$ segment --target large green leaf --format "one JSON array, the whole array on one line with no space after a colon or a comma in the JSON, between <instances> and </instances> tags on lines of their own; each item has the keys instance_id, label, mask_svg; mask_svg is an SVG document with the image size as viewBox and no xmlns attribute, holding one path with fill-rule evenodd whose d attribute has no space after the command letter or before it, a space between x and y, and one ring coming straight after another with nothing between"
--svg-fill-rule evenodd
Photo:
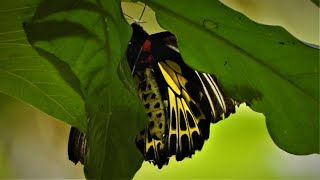
<instances>
[{"instance_id":1,"label":"large green leaf","mask_svg":"<svg viewBox=\"0 0 320 180\"><path fill-rule=\"evenodd\" d=\"M161 26L175 34L179 42L179 48L185 61L195 69L215 74L222 84L228 95L241 102L245 101L255 110L263 113L266 117L268 130L275 143L281 148L290 153L299 154L319 153L319 50L311 48L300 42L292 36L281 27L261 25L253 22L243 15L230 9L218 1L203 0L193 4L180 0L173 1L157 0L144 1L156 12L157 19Z\"/></svg>"},{"instance_id":2,"label":"large green leaf","mask_svg":"<svg viewBox=\"0 0 320 180\"><path fill-rule=\"evenodd\" d=\"M24 32L22 27L23 21L29 19L33 14L38 1L28 1L28 3L21 1L15 1L7 0L1 2L0 13L0 92L21 100L41 110L54 117L62 120L77 127L85 132L87 125L83 100L79 94L78 81L65 64L53 56L47 59L45 59L36 52L30 45Z\"/></svg>"},{"instance_id":3,"label":"large green leaf","mask_svg":"<svg viewBox=\"0 0 320 180\"><path fill-rule=\"evenodd\" d=\"M106 179L131 178L141 165L143 160L135 145L135 136L143 127L147 121L145 115L143 107L139 100L126 60L125 53L130 36L130 28L123 18L120 7L120 1L95 1L61 0L49 1L42 1L33 18L25 27L31 44L38 49L39 53L48 59L53 56L69 65L71 70L79 80L89 118L88 135L88 142L87 153L85 163L85 173L88 178Z\"/></svg>"}]
</instances>

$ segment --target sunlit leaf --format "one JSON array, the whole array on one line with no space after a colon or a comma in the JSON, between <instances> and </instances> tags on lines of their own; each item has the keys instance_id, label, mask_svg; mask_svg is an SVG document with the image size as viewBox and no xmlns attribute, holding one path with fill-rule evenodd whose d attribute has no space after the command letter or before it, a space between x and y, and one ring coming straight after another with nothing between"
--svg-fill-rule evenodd
<instances>
[{"instance_id":1,"label":"sunlit leaf","mask_svg":"<svg viewBox=\"0 0 320 180\"><path fill-rule=\"evenodd\" d=\"M195 69L215 74L222 84L228 95L241 102L245 100L255 111L262 112L266 117L268 130L275 143L281 148L288 152L296 154L304 154L319 153L319 54L319 50L311 48L300 42L281 27L260 25L253 22L243 15L230 9L218 1L204 0L193 4L180 0L172 1L153 0L145 2L152 7L161 26L177 36L180 50L185 61Z\"/></svg>"},{"instance_id":2,"label":"sunlit leaf","mask_svg":"<svg viewBox=\"0 0 320 180\"><path fill-rule=\"evenodd\" d=\"M87 125L84 107L84 103L81 97L77 92L78 88L78 81L71 72L66 64L62 62L53 56L46 59L42 57L45 52L41 52L41 55L30 45L23 30L23 21L31 18L37 5L37 1L30 1L26 3L23 1L1 1L0 14L0 92L25 102L39 109L56 118L64 121L77 127L85 132Z\"/></svg>"},{"instance_id":3,"label":"sunlit leaf","mask_svg":"<svg viewBox=\"0 0 320 180\"><path fill-rule=\"evenodd\" d=\"M135 146L135 136L144 125L146 123L146 119L143 107L138 98L134 83L127 64L125 53L130 36L130 27L125 21L121 13L119 1L99 1L95 2L74 0L64 1L66 0L52 1L48 0L41 3L36 12L32 21L28 22L25 27L28 33L29 39L33 46L39 49L39 53L45 52L44 56L48 59L53 56L69 65L70 69L80 81L82 93L89 119L87 155L85 161L85 173L87 178L107 179L108 178L131 178L141 165L142 157L137 150Z\"/></svg>"}]
</instances>

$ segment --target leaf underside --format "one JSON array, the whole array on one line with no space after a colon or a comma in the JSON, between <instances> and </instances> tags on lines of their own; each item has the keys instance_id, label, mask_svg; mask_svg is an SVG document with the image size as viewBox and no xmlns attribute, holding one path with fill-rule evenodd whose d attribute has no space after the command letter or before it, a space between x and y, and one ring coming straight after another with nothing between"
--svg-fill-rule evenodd
<instances>
[{"instance_id":1,"label":"leaf underside","mask_svg":"<svg viewBox=\"0 0 320 180\"><path fill-rule=\"evenodd\" d=\"M261 25L251 21L245 16L230 9L218 1L205 0L191 5L182 1L149 0L145 2L155 11L157 19L161 26L177 36L180 50L185 61L195 69L216 75L229 96L240 102L245 102L250 105L252 109L265 115L269 133L276 144L285 151L295 154L304 154L319 153L319 50L307 46L296 39L281 27ZM194 11L194 9L201 9L201 11Z\"/></svg>"},{"instance_id":2,"label":"leaf underside","mask_svg":"<svg viewBox=\"0 0 320 180\"><path fill-rule=\"evenodd\" d=\"M58 115L61 110L57 108L48 107L57 111L50 114L88 133L88 148L84 170L87 178L107 179L132 178L141 165L143 159L135 146L135 136L147 122L143 107L138 98L132 78L125 60L125 52L130 36L130 28L122 16L120 2L102 1L95 2L72 0L67 1L63 0L53 1L48 0L41 2L35 10L35 14L24 22L24 29L32 46L28 45L25 37L24 41L37 59L32 60L24 59L32 68L39 69L43 74L33 71L22 75L25 79L29 75L38 78L40 82L46 80L48 84L58 84L54 80L61 78L71 92L77 95L78 104L73 108L82 108L82 119L76 119L83 124L77 124L76 120L72 121ZM65 89L59 90L47 87L54 95L53 99L57 100L56 96L61 95L61 105L70 104L70 96ZM49 106L48 100L38 98L45 106ZM47 77L49 72L56 76L53 80ZM38 96L35 94L24 94L27 98ZM17 58L13 58L10 62L20 63ZM28 88L21 87L23 93L28 92ZM35 89L31 89L29 93L35 93ZM87 116L90 121L87 129ZM42 65L36 66L34 61ZM34 106L41 107L40 103ZM32 102L24 100L31 104Z\"/></svg>"},{"instance_id":3,"label":"leaf underside","mask_svg":"<svg viewBox=\"0 0 320 180\"><path fill-rule=\"evenodd\" d=\"M30 19L36 10L37 1L28 1L28 3L21 1L7 1L1 2L0 13L0 92L25 102L42 111L56 118L64 121L77 127L83 131L87 130L87 125L84 104L79 88L79 81L73 74L65 63L53 56L49 55L45 59L42 55L46 52L37 52L29 43L26 35L23 29L23 21Z\"/></svg>"}]
</instances>

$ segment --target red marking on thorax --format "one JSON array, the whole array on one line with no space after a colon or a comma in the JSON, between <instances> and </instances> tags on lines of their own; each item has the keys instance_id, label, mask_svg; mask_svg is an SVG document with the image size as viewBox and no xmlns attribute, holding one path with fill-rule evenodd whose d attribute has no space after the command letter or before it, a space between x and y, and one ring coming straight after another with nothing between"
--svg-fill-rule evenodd
<instances>
[{"instance_id":1,"label":"red marking on thorax","mask_svg":"<svg viewBox=\"0 0 320 180\"><path fill-rule=\"evenodd\" d=\"M150 51L151 49L151 41L148 39L144 41L143 46L143 51L146 52Z\"/></svg>"},{"instance_id":2,"label":"red marking on thorax","mask_svg":"<svg viewBox=\"0 0 320 180\"><path fill-rule=\"evenodd\" d=\"M151 63L153 60L153 56L151 54L149 55L145 58L145 62L147 63Z\"/></svg>"}]
</instances>

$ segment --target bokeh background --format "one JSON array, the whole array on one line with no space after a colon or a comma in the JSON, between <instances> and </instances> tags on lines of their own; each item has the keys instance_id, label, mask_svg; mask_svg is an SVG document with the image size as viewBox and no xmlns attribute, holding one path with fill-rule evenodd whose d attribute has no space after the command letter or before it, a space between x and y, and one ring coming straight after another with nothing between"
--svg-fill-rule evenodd
<instances>
[{"instance_id":1,"label":"bokeh background","mask_svg":"<svg viewBox=\"0 0 320 180\"><path fill-rule=\"evenodd\" d=\"M235 114L211 127L211 133L201 152L197 152L191 159L186 159L181 162L176 162L173 157L167 166L160 169L145 161L141 168L135 175L134 179L213 179L219 178L266 179L276 178L285 179L320 179L320 155L316 154L304 156L298 156L287 153L276 146L270 137L267 130L264 115L253 111L249 108L242 104ZM70 126L43 113L19 101L0 94L0 178L47 179L51 178L60 179L80 179L84 178L82 165L75 165L67 158L67 145ZM308 0L223 0L222 2L238 11L243 13L256 22L273 25L281 25L297 38L303 41L319 45L319 8ZM150 33L161 31L161 28L157 25L152 11L147 9L142 19L144 28ZM123 9L125 13L135 18L139 18L144 5L133 3L123 3Z\"/></svg>"}]
</instances>

